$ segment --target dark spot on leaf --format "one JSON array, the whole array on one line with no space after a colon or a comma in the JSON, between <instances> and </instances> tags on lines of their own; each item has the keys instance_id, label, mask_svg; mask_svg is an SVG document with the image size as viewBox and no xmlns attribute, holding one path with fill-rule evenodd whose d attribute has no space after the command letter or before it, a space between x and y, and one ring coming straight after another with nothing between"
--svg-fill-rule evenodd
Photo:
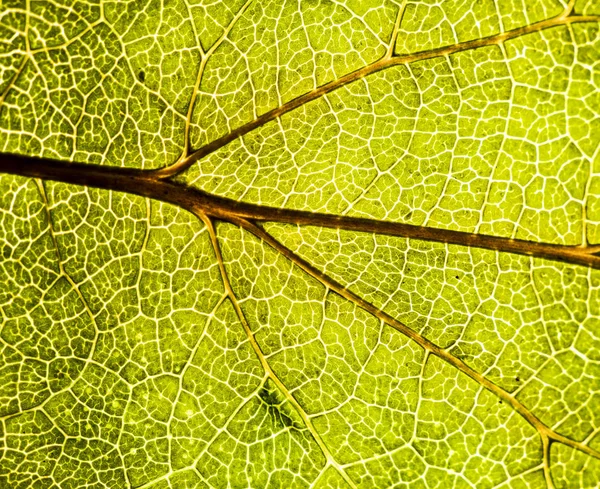
<instances>
[{"instance_id":1,"label":"dark spot on leaf","mask_svg":"<svg viewBox=\"0 0 600 489\"><path fill-rule=\"evenodd\" d=\"M143 70L138 73L139 80L143 83L144 83L145 79L145 73Z\"/></svg>"},{"instance_id":2,"label":"dark spot on leaf","mask_svg":"<svg viewBox=\"0 0 600 489\"><path fill-rule=\"evenodd\" d=\"M520 382L520 377L516 377L515 381L516 380L518 382Z\"/></svg>"},{"instance_id":3,"label":"dark spot on leaf","mask_svg":"<svg viewBox=\"0 0 600 489\"><path fill-rule=\"evenodd\" d=\"M276 408L269 408L269 414L275 421L278 424L285 427L296 427L294 422L291 417L290 417L281 410Z\"/></svg>"},{"instance_id":4,"label":"dark spot on leaf","mask_svg":"<svg viewBox=\"0 0 600 489\"><path fill-rule=\"evenodd\" d=\"M258 392L260 398L267 406L272 407L278 405L280 402L277 397L276 393L264 387Z\"/></svg>"},{"instance_id":5,"label":"dark spot on leaf","mask_svg":"<svg viewBox=\"0 0 600 489\"><path fill-rule=\"evenodd\" d=\"M298 429L302 429L302 427L297 425L291 417L286 412L286 403L279 399L276 392L272 391L265 387L262 387L258 393L258 395L262 401L266 404L269 415L274 421L277 424L287 427L292 427Z\"/></svg>"}]
</instances>

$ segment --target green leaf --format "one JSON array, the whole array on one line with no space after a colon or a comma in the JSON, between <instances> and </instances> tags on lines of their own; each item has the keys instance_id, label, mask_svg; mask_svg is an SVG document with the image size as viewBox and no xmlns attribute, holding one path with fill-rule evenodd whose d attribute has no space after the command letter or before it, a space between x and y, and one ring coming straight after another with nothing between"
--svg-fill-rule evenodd
<instances>
[{"instance_id":1,"label":"green leaf","mask_svg":"<svg viewBox=\"0 0 600 489\"><path fill-rule=\"evenodd\" d=\"M600 480L600 9L595 0L395 2L391 0L318 2L141 0L125 2L11 0L0 3L0 486L14 488L470 488L597 488Z\"/></svg>"}]
</instances>

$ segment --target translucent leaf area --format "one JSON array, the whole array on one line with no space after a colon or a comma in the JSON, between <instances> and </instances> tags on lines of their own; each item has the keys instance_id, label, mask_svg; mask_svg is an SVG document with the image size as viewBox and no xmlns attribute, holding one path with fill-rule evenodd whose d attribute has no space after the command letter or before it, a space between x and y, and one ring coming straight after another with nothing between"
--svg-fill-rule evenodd
<instances>
[{"instance_id":1,"label":"translucent leaf area","mask_svg":"<svg viewBox=\"0 0 600 489\"><path fill-rule=\"evenodd\" d=\"M597 0L337 0L333 1L217 0L0 0L0 488L174 489L217 488L593 489L600 487L600 5ZM13 155L37 156L45 170L32 179L4 164ZM62 162L77 163L78 181L52 173ZM123 175L130 172L100 185L97 175Z\"/></svg>"}]
</instances>

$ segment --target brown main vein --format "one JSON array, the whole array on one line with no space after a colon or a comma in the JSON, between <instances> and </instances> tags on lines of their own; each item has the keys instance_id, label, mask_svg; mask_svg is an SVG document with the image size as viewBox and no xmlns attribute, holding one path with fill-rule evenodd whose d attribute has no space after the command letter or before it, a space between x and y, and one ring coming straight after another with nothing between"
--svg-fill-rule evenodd
<instances>
[{"instance_id":1,"label":"brown main vein","mask_svg":"<svg viewBox=\"0 0 600 489\"><path fill-rule=\"evenodd\" d=\"M394 236L505 252L569 263L600 269L600 256L593 253L598 248L549 244L452 230L365 218L272 207L237 201L204 192L184 184L160 179L143 170L68 162L17 155L0 153L0 173L5 173L129 193L162 201L181 207L195 214L201 213L215 219L232 222L242 219L255 222L268 221L300 225L307 225Z\"/></svg>"}]
</instances>

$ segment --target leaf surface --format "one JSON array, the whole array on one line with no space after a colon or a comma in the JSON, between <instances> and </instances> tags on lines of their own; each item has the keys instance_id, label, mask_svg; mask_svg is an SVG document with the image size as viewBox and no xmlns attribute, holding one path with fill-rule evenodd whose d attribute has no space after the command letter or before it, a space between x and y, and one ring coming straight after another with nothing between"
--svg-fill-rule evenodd
<instances>
[{"instance_id":1,"label":"leaf surface","mask_svg":"<svg viewBox=\"0 0 600 489\"><path fill-rule=\"evenodd\" d=\"M600 64L600 9L594 0L517 2L466 1L198 2L149 0L125 2L5 2L0 5L0 357L0 484L8 487L205 488L245 487L370 488L594 488L600 484Z\"/></svg>"}]
</instances>

